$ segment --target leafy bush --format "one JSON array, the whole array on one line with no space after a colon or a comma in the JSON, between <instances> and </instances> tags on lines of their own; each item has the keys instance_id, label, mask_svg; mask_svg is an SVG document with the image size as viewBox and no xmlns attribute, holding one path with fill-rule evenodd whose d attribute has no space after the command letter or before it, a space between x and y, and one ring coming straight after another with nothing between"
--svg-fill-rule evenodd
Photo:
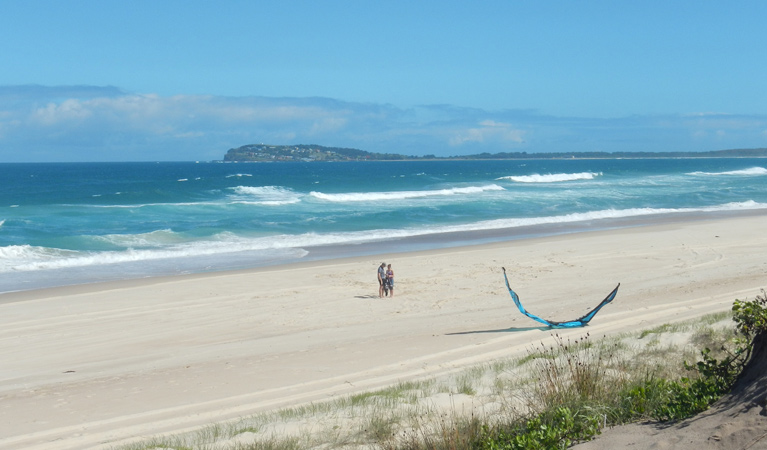
<instances>
[{"instance_id":1,"label":"leafy bush","mask_svg":"<svg viewBox=\"0 0 767 450\"><path fill-rule=\"evenodd\" d=\"M617 383L619 403L611 405L604 402L605 396L599 387L605 384L606 367L604 363L611 358L603 353L593 354L584 351L592 348L585 337L582 341L564 342L559 336L555 336L558 345L546 348L529 357L538 358L541 371L538 393L543 404L550 405L548 410L521 424L501 426L491 429L486 426L474 448L483 450L564 449L580 441L590 440L600 432L600 425L610 419L610 424L619 424L650 417L662 421L678 421L692 416L705 410L729 390L751 355L754 336L767 332L767 296L763 290L761 295L750 301L735 300L732 310L739 336L733 343L735 348L729 349L723 344L721 359L714 357L708 347L701 351L701 360L694 364L684 363L685 370L695 372L693 376L674 380L650 378L633 383ZM562 404L579 405L583 411L564 406L551 409L552 405Z\"/></svg>"},{"instance_id":2,"label":"leafy bush","mask_svg":"<svg viewBox=\"0 0 767 450\"><path fill-rule=\"evenodd\" d=\"M744 337L750 341L758 334L763 333L767 330L767 295L763 289L760 294L754 300L748 301L735 300L733 307L733 319L737 324L737 329Z\"/></svg>"},{"instance_id":3,"label":"leafy bush","mask_svg":"<svg viewBox=\"0 0 767 450\"><path fill-rule=\"evenodd\" d=\"M723 345L724 357L721 361L713 357L708 347L701 351L702 359L694 365L684 362L685 368L689 370L696 370L699 377L693 380L684 378L677 382L668 382L669 401L652 414L656 419L666 421L680 420L704 411L724 394L728 392L748 361L753 350L753 340L758 334L767 332L767 296L764 290L752 301L735 300L732 309L737 331L740 335L735 341L735 349L728 351Z\"/></svg>"},{"instance_id":4,"label":"leafy bush","mask_svg":"<svg viewBox=\"0 0 767 450\"><path fill-rule=\"evenodd\" d=\"M565 449L579 441L589 440L600 432L600 418L593 414L584 414L566 407L559 407L550 414L545 413L531 419L522 426L508 431L493 431L485 428L484 435L477 444L476 448L483 450L534 450Z\"/></svg>"}]
</instances>

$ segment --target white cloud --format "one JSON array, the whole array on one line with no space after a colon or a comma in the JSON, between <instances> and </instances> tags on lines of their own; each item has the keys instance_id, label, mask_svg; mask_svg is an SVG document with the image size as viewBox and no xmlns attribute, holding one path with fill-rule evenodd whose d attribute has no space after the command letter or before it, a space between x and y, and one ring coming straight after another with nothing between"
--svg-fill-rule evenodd
<instances>
[{"instance_id":1,"label":"white cloud","mask_svg":"<svg viewBox=\"0 0 767 450\"><path fill-rule=\"evenodd\" d=\"M308 132L314 135L340 131L348 125L348 119L341 117L327 117L314 121L314 122Z\"/></svg>"},{"instance_id":2,"label":"white cloud","mask_svg":"<svg viewBox=\"0 0 767 450\"><path fill-rule=\"evenodd\" d=\"M732 136L755 133L757 130L762 129L767 125L767 118L758 116L738 116L730 114L708 113L700 113L693 115L685 115L682 119L682 123L692 137L698 141L710 139L719 142L725 142ZM756 141L754 145L760 145Z\"/></svg>"},{"instance_id":3,"label":"white cloud","mask_svg":"<svg viewBox=\"0 0 767 450\"><path fill-rule=\"evenodd\" d=\"M275 131L283 127L290 129L290 134L318 134L338 132L349 124L349 116L354 113L347 108L339 109L329 109L299 100L293 101L256 98L220 98L208 96L182 96L163 97L151 95L130 95L84 99L68 99L39 106L32 105L29 109L22 108L0 114L0 128L8 132L12 118L20 133L35 131L43 135L70 136L85 132L96 135L100 133L131 133L160 136L201 136L208 133L220 133L249 127L253 129L266 128Z\"/></svg>"},{"instance_id":4,"label":"white cloud","mask_svg":"<svg viewBox=\"0 0 767 450\"><path fill-rule=\"evenodd\" d=\"M490 142L505 144L519 144L524 142L525 131L514 127L512 124L494 121L495 120L484 120L479 123L479 127L470 128L460 131L449 139L450 146L459 146L471 142L481 143Z\"/></svg>"},{"instance_id":5,"label":"white cloud","mask_svg":"<svg viewBox=\"0 0 767 450\"><path fill-rule=\"evenodd\" d=\"M346 102L325 98L222 97L197 95L160 96L155 94L130 94L117 89L81 86L48 88L36 86L0 87L0 162L50 160L50 154L62 161L115 160L195 160L220 159L229 148L260 142L279 144L313 144L357 148L374 152L448 156L487 152L525 151L529 153L567 151L660 151L673 150L696 151L765 146L767 116L706 113L656 116L637 116L609 119L546 116L530 110L487 111L450 105L430 105L404 109L390 105Z\"/></svg>"},{"instance_id":6,"label":"white cloud","mask_svg":"<svg viewBox=\"0 0 767 450\"><path fill-rule=\"evenodd\" d=\"M87 119L92 116L92 111L81 101L74 99L68 99L58 104L54 103L49 103L45 106L34 110L29 118L31 123L37 123L42 126L55 126L61 124L70 124L73 122L80 122Z\"/></svg>"}]
</instances>

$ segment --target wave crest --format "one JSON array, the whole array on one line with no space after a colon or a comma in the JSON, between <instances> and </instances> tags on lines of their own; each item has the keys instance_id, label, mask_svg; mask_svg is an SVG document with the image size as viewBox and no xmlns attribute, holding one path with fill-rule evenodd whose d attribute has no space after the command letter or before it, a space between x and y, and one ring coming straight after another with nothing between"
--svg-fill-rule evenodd
<instances>
[{"instance_id":1,"label":"wave crest","mask_svg":"<svg viewBox=\"0 0 767 450\"><path fill-rule=\"evenodd\" d=\"M270 238L247 239L235 236L230 233L222 233L211 240L185 243L156 248L142 249L129 248L121 251L76 251L26 245L0 247L0 272L22 272L54 269L77 268L136 262L146 262L178 258L191 258L205 256L224 255L256 250L262 258L270 257L281 258L299 258L308 254L305 250L274 241Z\"/></svg>"},{"instance_id":2,"label":"wave crest","mask_svg":"<svg viewBox=\"0 0 767 450\"><path fill-rule=\"evenodd\" d=\"M165 229L139 234L113 234L93 237L94 240L123 248L143 248L160 247L176 243L182 242L183 240L180 235L169 229Z\"/></svg>"},{"instance_id":3,"label":"wave crest","mask_svg":"<svg viewBox=\"0 0 767 450\"><path fill-rule=\"evenodd\" d=\"M689 173L688 175L705 176L729 176L733 175L740 176L754 176L767 175L767 168L757 166L745 169L731 171L717 172L704 172L698 171Z\"/></svg>"},{"instance_id":4,"label":"wave crest","mask_svg":"<svg viewBox=\"0 0 767 450\"><path fill-rule=\"evenodd\" d=\"M291 189L280 186L237 186L229 189L235 191L234 203L253 204L271 206L276 206L297 203L301 201L301 195Z\"/></svg>"},{"instance_id":5,"label":"wave crest","mask_svg":"<svg viewBox=\"0 0 767 450\"><path fill-rule=\"evenodd\" d=\"M579 173L569 173L547 174L537 174L518 176L511 176L501 177L496 180L509 180L521 183L551 183L572 181L581 180L590 180L603 174L600 172L583 172Z\"/></svg>"},{"instance_id":6,"label":"wave crest","mask_svg":"<svg viewBox=\"0 0 767 450\"><path fill-rule=\"evenodd\" d=\"M310 193L312 197L326 201L335 202L368 202L386 200L403 200L439 196L447 196L476 194L488 191L502 191L506 189L496 184L481 186L459 187L435 190L413 191L399 191L358 193L350 193L328 194L314 191Z\"/></svg>"},{"instance_id":7,"label":"wave crest","mask_svg":"<svg viewBox=\"0 0 767 450\"><path fill-rule=\"evenodd\" d=\"M488 220L456 225L429 226L414 228L366 230L349 232L287 234L257 237L242 237L229 232L220 233L206 240L160 244L159 241L177 239L172 232L165 230L133 236L107 236L112 242L119 241L123 243L153 241L154 244L142 249L128 248L116 251L79 251L24 245L0 247L0 273L68 268L100 266L107 264L154 261L175 258L187 258L235 255L244 252L256 252L259 258L300 258L309 253L304 248L313 246L354 244L400 238L455 232L468 232L550 224L646 216L650 215L724 211L740 211L767 208L767 204L750 201L737 202L698 208L644 208L610 209L550 216Z\"/></svg>"}]
</instances>

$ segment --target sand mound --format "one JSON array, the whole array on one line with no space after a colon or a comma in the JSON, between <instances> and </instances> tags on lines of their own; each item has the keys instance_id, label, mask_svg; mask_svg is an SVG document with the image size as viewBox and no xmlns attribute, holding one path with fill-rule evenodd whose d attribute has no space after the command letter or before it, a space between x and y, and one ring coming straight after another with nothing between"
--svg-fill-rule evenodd
<instances>
[{"instance_id":1,"label":"sand mound","mask_svg":"<svg viewBox=\"0 0 767 450\"><path fill-rule=\"evenodd\" d=\"M734 385L732 391L713 405L711 409L692 418L672 425L654 424L635 424L609 429L593 441L575 446L578 450L606 450L624 448L630 448L635 450L656 449L691 450L710 449L733 450L747 450L767 449L767 334L762 333L754 339L754 352L744 370Z\"/></svg>"}]
</instances>

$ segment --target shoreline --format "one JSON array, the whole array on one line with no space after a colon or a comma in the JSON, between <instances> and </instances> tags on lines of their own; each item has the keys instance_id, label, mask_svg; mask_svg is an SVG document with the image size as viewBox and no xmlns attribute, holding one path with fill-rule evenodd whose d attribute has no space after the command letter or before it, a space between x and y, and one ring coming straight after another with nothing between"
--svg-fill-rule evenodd
<instances>
[{"instance_id":1,"label":"shoreline","mask_svg":"<svg viewBox=\"0 0 767 450\"><path fill-rule=\"evenodd\" d=\"M99 448L157 434L175 432L278 408L327 400L404 381L439 375L523 353L528 346L550 335L551 331L517 312L504 285L500 267L506 267L512 286L527 309L545 319L568 320L577 317L600 301L618 283L622 283L615 301L601 310L586 329L556 330L561 336L613 335L728 310L736 298L754 297L767 283L767 236L763 233L764 211L741 214L580 232L457 247L312 261L252 269L111 282L3 294L0 299L0 359L14 363L0 367L0 419L5 425L0 433L0 447L26 449ZM396 277L394 298L378 299L375 271L381 261L392 263Z\"/></svg>"},{"instance_id":2,"label":"shoreline","mask_svg":"<svg viewBox=\"0 0 767 450\"><path fill-rule=\"evenodd\" d=\"M505 228L446 232L350 244L333 244L305 247L305 256L272 263L259 263L245 267L227 268L143 276L111 276L107 279L80 280L68 283L62 283L62 276L58 275L53 283L46 279L47 271L30 272L31 277L38 277L49 283L25 289L14 289L0 292L0 304L16 298L26 298L50 290L64 290L76 292L78 286L97 286L113 283L120 285L144 281L149 283L179 277L211 276L295 266L340 260L375 258L389 254L398 255L436 250L449 250L486 245L502 245L506 243L564 235L576 235L584 233L667 224L767 215L767 209L750 209L739 211L678 212L567 222L546 223ZM21 295L26 292L31 294Z\"/></svg>"}]
</instances>

